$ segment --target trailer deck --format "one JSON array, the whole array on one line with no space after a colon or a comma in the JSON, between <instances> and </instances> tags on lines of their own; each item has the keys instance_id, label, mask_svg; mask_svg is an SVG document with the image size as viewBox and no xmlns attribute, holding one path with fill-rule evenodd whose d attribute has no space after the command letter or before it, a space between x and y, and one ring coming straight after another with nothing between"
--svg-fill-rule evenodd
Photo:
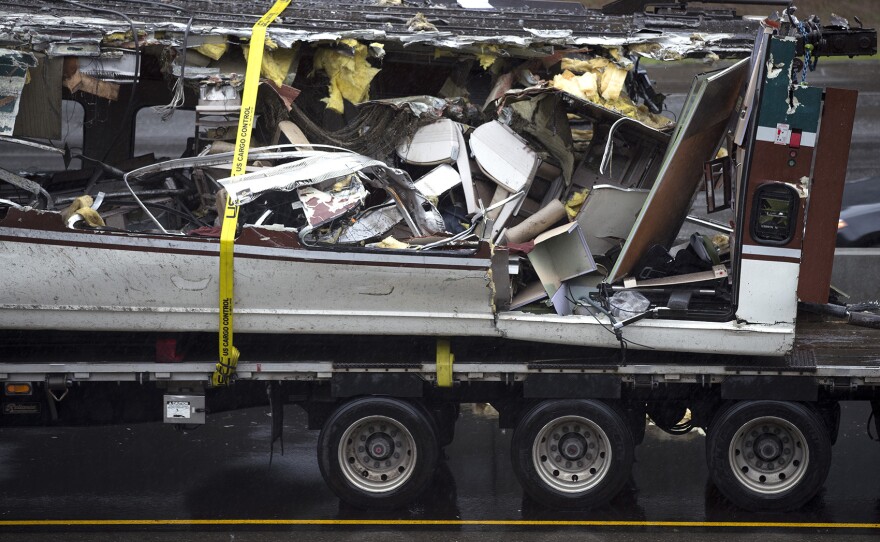
<instances>
[{"instance_id":1,"label":"trailer deck","mask_svg":"<svg viewBox=\"0 0 880 542\"><path fill-rule=\"evenodd\" d=\"M452 341L454 380L517 382L536 374L596 374L617 375L625 385L649 376L654 383L717 383L730 376L755 375L800 376L814 378L819 385L842 385L841 379L851 379L851 386L880 387L880 330L849 325L841 321L806 317L799 318L794 353L783 357L714 355L627 350L622 361L620 350L556 346L547 358L547 344L523 341L459 338ZM8 331L4 333L4 358L0 366L0 381L43 380L50 376L63 377L73 382L100 381L183 381L207 383L216 363L212 359L216 336L209 333L167 336L150 333L113 335L109 340L106 333ZM342 373L412 373L432 382L436 377L435 337L334 337L307 335L292 337L240 334L238 340L243 356L236 375L239 380L322 381ZM156 362L157 350L169 341L181 360Z\"/></svg>"}]
</instances>

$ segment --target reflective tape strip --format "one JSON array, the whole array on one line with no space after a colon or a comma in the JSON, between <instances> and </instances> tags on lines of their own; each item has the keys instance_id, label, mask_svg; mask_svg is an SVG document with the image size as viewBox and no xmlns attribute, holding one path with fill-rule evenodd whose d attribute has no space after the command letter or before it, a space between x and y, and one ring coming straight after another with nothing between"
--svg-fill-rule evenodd
<instances>
[{"instance_id":1,"label":"reflective tape strip","mask_svg":"<svg viewBox=\"0 0 880 542\"><path fill-rule=\"evenodd\" d=\"M801 251L797 249L784 248L768 246L743 245L742 250L743 255L744 254L777 257L801 259Z\"/></svg>"},{"instance_id":2,"label":"reflective tape strip","mask_svg":"<svg viewBox=\"0 0 880 542\"><path fill-rule=\"evenodd\" d=\"M230 377L234 374L239 357L239 352L233 345L234 243L238 217L238 210L227 197L221 232L220 249L219 310L220 314L219 331L219 361L212 376L212 385L217 386L229 385ZM264 48L266 29L271 22L287 8L291 0L277 0L273 6L257 21L252 30L250 42L250 51L246 69L244 88L232 168L231 176L244 175L249 148Z\"/></svg>"},{"instance_id":3,"label":"reflective tape strip","mask_svg":"<svg viewBox=\"0 0 880 542\"><path fill-rule=\"evenodd\" d=\"M777 142L778 129L774 127L759 126L756 135L756 140L761 141L775 143ZM802 132L799 146L804 147L815 147L816 143L816 133L812 132Z\"/></svg>"}]
</instances>

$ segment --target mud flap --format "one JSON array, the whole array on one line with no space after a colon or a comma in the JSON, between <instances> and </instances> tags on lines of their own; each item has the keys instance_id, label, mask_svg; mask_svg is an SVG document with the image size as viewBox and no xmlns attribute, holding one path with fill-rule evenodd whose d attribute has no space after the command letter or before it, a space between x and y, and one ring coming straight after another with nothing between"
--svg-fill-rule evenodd
<instances>
[{"instance_id":1,"label":"mud flap","mask_svg":"<svg viewBox=\"0 0 880 542\"><path fill-rule=\"evenodd\" d=\"M872 411L872 416L874 424L874 428L877 436L877 441L880 442L880 400L871 401ZM870 431L870 425L869 427L869 433Z\"/></svg>"},{"instance_id":2,"label":"mud flap","mask_svg":"<svg viewBox=\"0 0 880 542\"><path fill-rule=\"evenodd\" d=\"M284 402L280 383L272 380L267 387L267 392L269 399L272 422L270 442L270 467L274 451L275 441L279 441L281 454L283 456L284 452L283 437Z\"/></svg>"}]
</instances>

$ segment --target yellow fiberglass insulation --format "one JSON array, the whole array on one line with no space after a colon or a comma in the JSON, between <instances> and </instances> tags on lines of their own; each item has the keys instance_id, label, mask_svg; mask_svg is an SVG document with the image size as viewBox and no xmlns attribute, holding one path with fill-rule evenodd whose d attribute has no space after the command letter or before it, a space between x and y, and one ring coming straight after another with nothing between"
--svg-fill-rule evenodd
<instances>
[{"instance_id":1,"label":"yellow fiberglass insulation","mask_svg":"<svg viewBox=\"0 0 880 542\"><path fill-rule=\"evenodd\" d=\"M225 43L213 43L203 44L195 48L196 51L209 58L215 60L219 60L226 52L228 48L228 44L224 42Z\"/></svg>"},{"instance_id":2,"label":"yellow fiberglass insulation","mask_svg":"<svg viewBox=\"0 0 880 542\"><path fill-rule=\"evenodd\" d=\"M481 68L488 70L493 66L495 62L499 57L499 46L493 45L481 46L480 54L475 55L480 64Z\"/></svg>"},{"instance_id":3,"label":"yellow fiberglass insulation","mask_svg":"<svg viewBox=\"0 0 880 542\"><path fill-rule=\"evenodd\" d=\"M369 87L372 80L380 70L371 66L367 61L368 47L352 39L346 39L339 42L352 48L354 54L350 56L332 49L326 48L319 49L316 53L314 59L314 70L322 70L330 77L329 96L323 100L327 104L327 108L342 114L344 107L343 99L355 104L360 103L369 99Z\"/></svg>"},{"instance_id":4,"label":"yellow fiberglass insulation","mask_svg":"<svg viewBox=\"0 0 880 542\"><path fill-rule=\"evenodd\" d=\"M563 71L562 76L567 78L576 77L580 85L584 86L582 81L591 81L586 92L582 93L589 98L595 94L598 85L598 93L606 100L616 100L620 95L629 69L620 67L604 57L595 57L588 60L563 58L561 64ZM582 74L575 77L572 72Z\"/></svg>"},{"instance_id":5,"label":"yellow fiberglass insulation","mask_svg":"<svg viewBox=\"0 0 880 542\"><path fill-rule=\"evenodd\" d=\"M578 76L567 69L553 78L551 86L559 90L594 103L640 121L656 129L662 129L670 126L673 121L663 116L650 113L645 106L635 104L623 91L627 70L619 67L604 58L597 57L589 60L585 60L563 59L562 66L568 66L571 70L585 72Z\"/></svg>"},{"instance_id":6,"label":"yellow fiberglass insulation","mask_svg":"<svg viewBox=\"0 0 880 542\"><path fill-rule=\"evenodd\" d=\"M267 47L263 55L261 63L261 76L271 80L278 86L282 84L290 70L293 61L296 55L296 49L286 49L280 48L271 50ZM245 59L249 57L249 46L242 46Z\"/></svg>"},{"instance_id":7,"label":"yellow fiberglass insulation","mask_svg":"<svg viewBox=\"0 0 880 542\"><path fill-rule=\"evenodd\" d=\"M90 227L104 227L105 223L97 211L91 208L94 199L89 195L85 195L76 198L71 203L61 214L65 224L75 214L79 214Z\"/></svg>"},{"instance_id":8,"label":"yellow fiberglass insulation","mask_svg":"<svg viewBox=\"0 0 880 542\"><path fill-rule=\"evenodd\" d=\"M586 60L571 58L563 58L561 61L561 67L563 70L567 70L578 73L593 72L603 69L611 63L611 61L603 57L595 57Z\"/></svg>"},{"instance_id":9,"label":"yellow fiberglass insulation","mask_svg":"<svg viewBox=\"0 0 880 542\"><path fill-rule=\"evenodd\" d=\"M606 100L612 101L619 98L627 75L627 70L619 68L613 65L609 65L603 70L599 84L599 91L602 97Z\"/></svg>"},{"instance_id":10,"label":"yellow fiberglass insulation","mask_svg":"<svg viewBox=\"0 0 880 542\"><path fill-rule=\"evenodd\" d=\"M410 247L410 245L406 243L400 241L391 236L389 236L376 243L368 245L374 248L397 249L405 249Z\"/></svg>"},{"instance_id":11,"label":"yellow fiberglass insulation","mask_svg":"<svg viewBox=\"0 0 880 542\"><path fill-rule=\"evenodd\" d=\"M589 193L590 189L584 189L584 190L572 193L564 205L567 217L571 222L575 219L586 198Z\"/></svg>"},{"instance_id":12,"label":"yellow fiberglass insulation","mask_svg":"<svg viewBox=\"0 0 880 542\"><path fill-rule=\"evenodd\" d=\"M566 70L561 74L555 75L552 84L555 88L562 90L572 95L592 100L598 97L598 93L597 78L595 74L589 72L577 77L571 72Z\"/></svg>"}]
</instances>

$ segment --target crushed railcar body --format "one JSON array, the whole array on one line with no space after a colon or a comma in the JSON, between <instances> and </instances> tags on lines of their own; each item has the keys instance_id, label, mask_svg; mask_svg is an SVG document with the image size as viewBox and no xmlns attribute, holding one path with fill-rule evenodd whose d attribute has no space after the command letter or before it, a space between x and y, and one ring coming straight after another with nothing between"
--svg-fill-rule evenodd
<instances>
[{"instance_id":1,"label":"crushed railcar body","mask_svg":"<svg viewBox=\"0 0 880 542\"><path fill-rule=\"evenodd\" d=\"M46 210L9 210L0 225L7 251L26 272L16 273L0 307L0 326L9 329L208 331L216 326L216 275L218 195L226 191L241 208L245 226L236 248L237 330L277 334L312 328L325 333L476 335L613 347L620 339L605 329L608 317L578 300L585 292L641 275L648 296L686 285L686 296L703 297L672 318L643 322L627 331L635 348L680 349L700 335L716 353L782 354L792 346L794 313L734 318L728 274L730 235L696 236L685 253L694 260L662 271L641 262L649 250L669 249L702 177L702 161L715 155L750 67L742 60L717 75L709 97L697 85L687 106L698 112L675 126L639 64L639 58L747 57L761 22L729 15L677 19L656 15L616 16L575 8L552 11L508 9L481 20L471 11L445 6L424 10L367 3L305 6L269 28L254 145L263 145L245 176L227 180L242 81L255 5L217 3L187 2L180 6L136 3L128 18L119 18L116 3L60 2L25 10L4 6L0 38L19 75L18 96L11 96L19 128L6 127L7 136L60 131L60 98L79 101L87 108L81 154L64 147L64 163L79 157L83 169L49 173L32 170L29 180L7 171L10 206L33 204ZM132 108L155 107L165 117L194 106L197 120L183 158L164 163L150 155L132 157ZM538 237L555 224L567 231ZM599 208L621 210L599 220ZM796 299L792 290L783 304L792 310ZM699 147L679 148L685 135ZM649 213L671 217L645 223Z\"/></svg>"},{"instance_id":2,"label":"crushed railcar body","mask_svg":"<svg viewBox=\"0 0 880 542\"><path fill-rule=\"evenodd\" d=\"M250 1L0 1L0 339L0 381L7 384L0 423L26 418L45 423L103 415L84 388L104 394L116 419L141 411L148 398L166 392L165 420L174 423L204 422L204 411L265 403L267 380L274 421L287 401L307 409L310 428L321 428L321 473L341 498L358 506L398 507L426 488L440 447L451 440L460 402L491 402L514 432L514 468L529 495L550 506L581 507L605 503L624 483L647 416L673 434L712 424L710 472L724 494L746 509L796 509L820 489L841 400L875 400L880 377L880 331L811 321L806 308L877 328L876 304L829 305L831 262L857 92L811 87L805 78L820 57L876 54L876 32L835 17L828 26L788 11L758 20L703 6L618 2L603 11L557 3L476 11L448 2L416 6L391 0L297 3L268 27L250 141L243 173L232 176L246 71L252 27L266 7ZM234 329L241 354L228 396L217 384L217 353L223 218L232 208L239 225L234 237ZM728 453L745 426L803 441L815 458L809 472L801 455L759 465ZM670 112L644 64L694 58L706 60L677 115ZM391 440L370 419L408 436L395 446L418 451L418 461L386 454ZM562 430L572 458L541 452L556 429ZM382 445L369 458L349 448L357 433ZM591 431L608 455L585 453ZM615 9L635 4L641 12L620 16ZM568 432L572 419L590 430ZM693 204L705 194L705 214Z\"/></svg>"}]
</instances>

